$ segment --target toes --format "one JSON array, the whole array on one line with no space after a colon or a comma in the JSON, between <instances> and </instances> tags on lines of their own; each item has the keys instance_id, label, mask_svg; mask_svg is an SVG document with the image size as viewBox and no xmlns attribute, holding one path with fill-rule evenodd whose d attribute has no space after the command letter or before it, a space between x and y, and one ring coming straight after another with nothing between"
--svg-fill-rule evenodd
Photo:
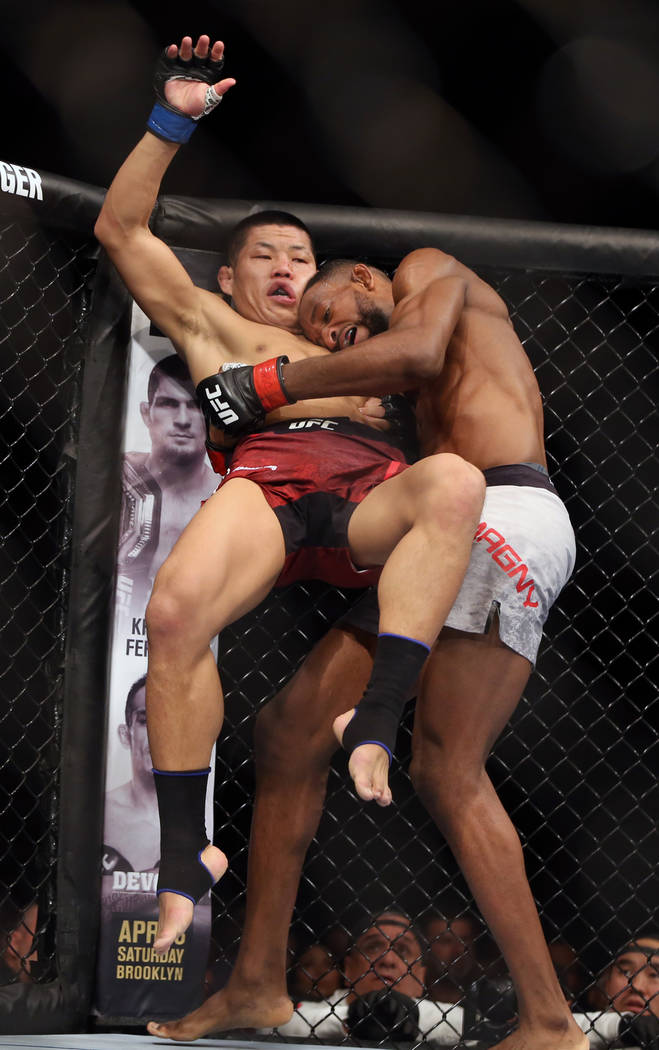
<instances>
[{"instance_id":1,"label":"toes","mask_svg":"<svg viewBox=\"0 0 659 1050\"><path fill-rule=\"evenodd\" d=\"M371 801L374 797L374 793L369 780L355 779L354 783L356 792L361 799L365 801Z\"/></svg>"}]
</instances>

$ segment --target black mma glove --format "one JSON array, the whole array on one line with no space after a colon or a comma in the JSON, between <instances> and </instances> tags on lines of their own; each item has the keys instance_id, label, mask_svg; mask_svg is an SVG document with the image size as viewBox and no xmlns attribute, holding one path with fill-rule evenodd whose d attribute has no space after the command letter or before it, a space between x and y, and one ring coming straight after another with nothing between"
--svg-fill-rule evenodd
<instances>
[{"instance_id":1,"label":"black mma glove","mask_svg":"<svg viewBox=\"0 0 659 1050\"><path fill-rule=\"evenodd\" d=\"M510 977L502 978L482 978L472 983L465 998L462 1037L471 1041L477 1041L486 1046L491 1046L503 1040L516 1025L517 1003L514 988Z\"/></svg>"},{"instance_id":2,"label":"black mma glove","mask_svg":"<svg viewBox=\"0 0 659 1050\"><path fill-rule=\"evenodd\" d=\"M161 54L156 65L153 85L157 100L147 122L148 129L154 134L165 141L184 143L188 141L196 127L198 121L212 111L221 102L222 97L215 92L212 85L218 82L225 60L214 61L210 56L211 52L204 58L200 58L193 54L190 60L184 60L178 54L170 59L166 48ZM203 82L208 85L203 109L196 117L184 113L167 101L165 90L167 80L178 79Z\"/></svg>"},{"instance_id":3,"label":"black mma glove","mask_svg":"<svg viewBox=\"0 0 659 1050\"><path fill-rule=\"evenodd\" d=\"M256 427L262 422L268 412L294 402L285 389L282 374L283 365L289 362L287 356L278 356L254 366L244 365L224 366L225 370L202 380L196 388L196 394L201 410L209 425L236 436Z\"/></svg>"},{"instance_id":4,"label":"black mma glove","mask_svg":"<svg viewBox=\"0 0 659 1050\"><path fill-rule=\"evenodd\" d=\"M418 1006L413 999L393 989L383 988L356 999L350 1004L346 1024L351 1036L361 1040L380 1041L385 1038L401 1042L417 1042L419 1022Z\"/></svg>"},{"instance_id":5,"label":"black mma glove","mask_svg":"<svg viewBox=\"0 0 659 1050\"><path fill-rule=\"evenodd\" d=\"M406 461L413 464L419 457L419 450L416 425L416 418L413 406L409 399L404 395L398 394L387 394L380 399L385 411L385 418L390 424L389 433L405 455Z\"/></svg>"},{"instance_id":6,"label":"black mma glove","mask_svg":"<svg viewBox=\"0 0 659 1050\"><path fill-rule=\"evenodd\" d=\"M659 1019L653 1015L645 1014L638 1015L626 1015L621 1018L619 1029L619 1039L623 1046L644 1048L642 1050L659 1050Z\"/></svg>"}]
</instances>

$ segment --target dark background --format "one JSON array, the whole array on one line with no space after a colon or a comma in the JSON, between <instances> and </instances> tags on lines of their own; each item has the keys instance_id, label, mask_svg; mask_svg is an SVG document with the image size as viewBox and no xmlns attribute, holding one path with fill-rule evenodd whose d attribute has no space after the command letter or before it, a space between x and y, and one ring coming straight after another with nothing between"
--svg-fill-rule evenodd
<instances>
[{"instance_id":1,"label":"dark background","mask_svg":"<svg viewBox=\"0 0 659 1050\"><path fill-rule=\"evenodd\" d=\"M3 0L0 85L5 102L4 159L105 187L142 131L150 108L152 68L159 49L187 32L224 38L228 50L225 71L239 82L218 113L204 123L167 177L165 191L192 195L353 205L605 225L655 228L659 191L659 14L655 0L463 0L458 4L425 0L339 0L322 4L307 0L228 0L187 4L93 0L28 0L19 4Z\"/></svg>"}]
</instances>

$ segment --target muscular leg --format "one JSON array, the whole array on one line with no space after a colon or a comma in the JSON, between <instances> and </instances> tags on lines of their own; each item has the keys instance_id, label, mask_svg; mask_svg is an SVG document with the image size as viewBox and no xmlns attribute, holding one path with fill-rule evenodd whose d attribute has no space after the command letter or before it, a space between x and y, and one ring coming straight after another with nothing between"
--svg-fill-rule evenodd
<instances>
[{"instance_id":1,"label":"muscular leg","mask_svg":"<svg viewBox=\"0 0 659 1050\"><path fill-rule=\"evenodd\" d=\"M215 660L209 646L213 637L225 626L252 608L269 592L284 563L284 541L279 523L256 484L238 478L213 495L188 525L158 573L146 614L149 646L146 698L148 737L154 769L165 771L189 771L206 769L223 720L223 697ZM193 900L178 893L163 892L159 896L160 922L153 948L163 953L192 920ZM226 858L217 847L202 845L201 860L210 873L209 884L226 871ZM203 823L203 814L195 814L194 823ZM166 778L177 791L176 778ZM243 525L246 520L251 524L247 533Z\"/></svg>"},{"instance_id":2,"label":"muscular leg","mask_svg":"<svg viewBox=\"0 0 659 1050\"><path fill-rule=\"evenodd\" d=\"M228 984L181 1021L148 1025L151 1034L185 1041L216 1031L253 1027L269 1027L285 1023L291 1017L292 1005L286 990L286 943L304 858L320 820L330 760L337 743L331 728L332 718L362 692L373 663L367 646L374 640L366 634L360 638L340 629L332 629L311 653L291 681L258 716L256 727L256 792L250 841L246 917L237 960Z\"/></svg>"},{"instance_id":3,"label":"muscular leg","mask_svg":"<svg viewBox=\"0 0 659 1050\"><path fill-rule=\"evenodd\" d=\"M357 565L384 564L378 588L380 612L379 629L382 636L378 643L372 680L355 716L351 710L340 715L334 726L340 742L346 730L346 747L352 751L349 767L358 794L365 800L375 799L382 806L391 802L387 779L389 762L403 705L425 661L428 647L434 643L458 592L466 570L485 492L483 474L458 456L441 454L424 458L409 469L375 488L354 512L348 529L351 554Z\"/></svg>"},{"instance_id":4,"label":"muscular leg","mask_svg":"<svg viewBox=\"0 0 659 1050\"><path fill-rule=\"evenodd\" d=\"M472 635L445 629L425 669L416 708L411 775L419 796L445 837L469 885L477 905L501 949L516 988L520 1021L518 1030L500 1045L508 1050L574 1050L588 1047L588 1040L576 1026L563 996L548 952L526 875L520 840L485 771L485 760L520 699L530 673L529 662L500 643L496 621L488 635Z\"/></svg>"}]
</instances>

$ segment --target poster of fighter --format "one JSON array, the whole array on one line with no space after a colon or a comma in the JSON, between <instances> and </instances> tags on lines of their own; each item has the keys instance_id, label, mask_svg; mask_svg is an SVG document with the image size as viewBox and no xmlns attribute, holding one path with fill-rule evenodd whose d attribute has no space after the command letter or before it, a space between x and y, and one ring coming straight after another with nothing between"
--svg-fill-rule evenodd
<instances>
[{"instance_id":1,"label":"poster of fighter","mask_svg":"<svg viewBox=\"0 0 659 1050\"><path fill-rule=\"evenodd\" d=\"M179 1016L200 998L209 947L211 917L210 894L196 907L193 924L163 956L156 955L153 945L157 923L157 884L160 854L158 810L146 726L145 689L148 655L145 614L155 575L193 514L217 487L219 479L209 465L205 451L205 427L186 366L137 305L133 303L122 448L121 520L116 559L113 627L110 642L106 784L103 845L101 862L102 906L96 1006L99 1016ZM206 829L212 834L213 777L211 773L206 804Z\"/></svg>"}]
</instances>

